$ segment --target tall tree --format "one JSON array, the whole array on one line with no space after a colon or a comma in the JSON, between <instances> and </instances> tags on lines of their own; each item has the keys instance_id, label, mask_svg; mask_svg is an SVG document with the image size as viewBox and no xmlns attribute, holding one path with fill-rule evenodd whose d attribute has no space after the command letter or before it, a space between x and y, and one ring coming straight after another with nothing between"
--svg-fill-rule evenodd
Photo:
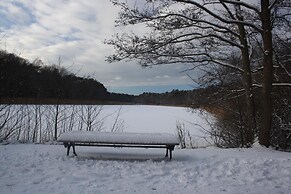
<instances>
[{"instance_id":1,"label":"tall tree","mask_svg":"<svg viewBox=\"0 0 291 194\"><path fill-rule=\"evenodd\" d=\"M151 33L145 35L127 34L117 35L106 43L114 45L117 53L107 58L109 62L127 59L137 59L144 66L148 66L173 63L180 64L193 64L193 68L189 69L199 68L209 72L219 66L230 68L238 72L242 75L246 102L248 122L245 141L245 146L250 146L254 138L254 131L256 127L255 116L255 112L252 87L254 85L252 79L252 72L256 72L254 61L251 57L250 49L253 43L251 40L255 40L260 45L262 41L263 55L262 107L263 107L259 139L262 145L269 146L269 139L265 136L270 136L271 122L272 118L271 95L273 70L272 24L271 23L271 10L277 4L284 0L275 0L271 5L269 1L262 0L256 2L249 2L237 0L221 0L215 1L211 0L197 1L192 0L154 1L146 1L146 5L142 7L137 5L132 7L125 3L114 0L113 3L120 6L122 10L117 21L118 25L137 25L143 22L148 27L152 29ZM239 54L242 60L242 66L228 63L230 53Z\"/></svg>"},{"instance_id":2,"label":"tall tree","mask_svg":"<svg viewBox=\"0 0 291 194\"><path fill-rule=\"evenodd\" d=\"M263 49L263 63L264 71L263 69L262 98L262 119L261 128L259 132L259 138L260 144L265 145L263 146L269 147L270 143L270 134L272 123L272 95L271 97L273 78L273 53L272 36L271 17L270 10L271 6L269 0L261 0L261 11L260 15L262 23L262 27Z\"/></svg>"}]
</instances>

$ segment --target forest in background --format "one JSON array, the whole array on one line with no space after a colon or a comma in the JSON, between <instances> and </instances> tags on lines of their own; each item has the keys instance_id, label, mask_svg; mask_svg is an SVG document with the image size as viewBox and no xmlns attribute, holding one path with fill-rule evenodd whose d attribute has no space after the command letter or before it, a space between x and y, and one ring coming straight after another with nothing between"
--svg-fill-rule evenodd
<instances>
[{"instance_id":1,"label":"forest in background","mask_svg":"<svg viewBox=\"0 0 291 194\"><path fill-rule=\"evenodd\" d=\"M156 93L144 93L140 95L133 95L108 92L106 87L98 81L89 77L80 77L70 72L59 64L45 65L42 61L38 60L31 62L15 54L1 50L0 53L0 103L19 104L27 103L28 104L120 104L118 103L141 104L168 105L187 106L192 105L195 98L195 94L201 89L194 89L190 91L185 91L173 90L170 92L160 94Z\"/></svg>"},{"instance_id":2,"label":"forest in background","mask_svg":"<svg viewBox=\"0 0 291 194\"><path fill-rule=\"evenodd\" d=\"M91 78L85 78L79 77L71 73L64 68L57 65L45 66L40 60L36 60L32 63L14 54L1 51L0 56L0 92L1 98L20 98L43 99L76 99L91 100L89 99L103 100L108 97L108 93L105 87L99 82Z\"/></svg>"}]
</instances>

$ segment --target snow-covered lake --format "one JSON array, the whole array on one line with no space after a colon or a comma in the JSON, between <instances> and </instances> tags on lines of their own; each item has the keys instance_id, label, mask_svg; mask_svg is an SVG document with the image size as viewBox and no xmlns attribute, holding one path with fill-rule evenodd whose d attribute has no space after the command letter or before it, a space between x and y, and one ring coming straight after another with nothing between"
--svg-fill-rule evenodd
<instances>
[{"instance_id":1,"label":"snow-covered lake","mask_svg":"<svg viewBox=\"0 0 291 194\"><path fill-rule=\"evenodd\" d=\"M177 123L183 124L185 129L190 132L193 139L194 146L199 147L203 147L209 145L210 140L208 134L205 134L203 128L209 130L208 122L204 119L212 120L211 115L206 113L202 115L200 110L193 111L188 108L180 107L156 106L134 105L127 105L121 106L120 117L119 121L123 123L123 132L152 133L169 133L177 136ZM106 105L108 106L104 106L104 114L108 114L111 112L116 112L120 107L115 105L111 106ZM107 119L107 122L105 122L103 127L106 132L111 128L113 119Z\"/></svg>"},{"instance_id":2,"label":"snow-covered lake","mask_svg":"<svg viewBox=\"0 0 291 194\"><path fill-rule=\"evenodd\" d=\"M194 123L197 122L202 123L202 118L199 111L192 113L188 108L180 107L159 106L141 105L126 105L120 106L114 105L104 105L103 108L103 113L104 115L116 112L121 106L120 117L120 119L124 121L124 132L165 132L175 134L176 132L176 121L185 122L190 122ZM109 118L107 123L104 127L106 131L112 123L112 119L110 122Z\"/></svg>"},{"instance_id":3,"label":"snow-covered lake","mask_svg":"<svg viewBox=\"0 0 291 194\"><path fill-rule=\"evenodd\" d=\"M13 105L0 108L0 123L5 122L5 126L0 131L0 139L9 135L9 139L16 139L23 142L31 142L42 143L52 141L55 136L55 128L57 125L57 137L63 133L69 131L100 131L109 132L116 131L120 132L153 133L169 133L177 136L177 124L184 128L188 138L188 131L191 136L192 147L203 147L209 145L209 142L207 141L208 135L203 133L202 128L208 129L209 126L203 116L211 117L207 113L202 116L201 111L197 110L193 112L186 108L180 107L155 106L135 105L125 105L121 106L113 105L106 105L102 106L94 105L62 105L58 106L54 105Z\"/></svg>"}]
</instances>

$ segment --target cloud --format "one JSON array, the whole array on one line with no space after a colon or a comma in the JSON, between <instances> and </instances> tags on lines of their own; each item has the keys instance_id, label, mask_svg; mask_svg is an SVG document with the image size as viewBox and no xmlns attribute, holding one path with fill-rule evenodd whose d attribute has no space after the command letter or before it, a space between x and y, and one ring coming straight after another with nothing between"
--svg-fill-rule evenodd
<instances>
[{"instance_id":1,"label":"cloud","mask_svg":"<svg viewBox=\"0 0 291 194\"><path fill-rule=\"evenodd\" d=\"M62 65L80 76L84 75L93 77L101 82L106 86L114 87L129 86L146 86L178 84L187 84L186 79L178 79L182 76L180 72L185 67L182 65L173 65L159 66L145 69L140 67L136 62L121 62L109 64L105 61L105 57L115 52L111 46L103 44L104 40L110 38L117 32L131 29L115 28L114 22L117 17L119 9L111 4L110 1L73 0L75 1L63 0L17 0L13 1L9 0L1 0L0 5L0 37L5 36L0 45L1 49L6 49L10 52L14 52L32 61L38 58L49 64L58 63L59 56L62 60ZM144 28L141 27L132 29L139 33L144 32Z\"/></svg>"},{"instance_id":2,"label":"cloud","mask_svg":"<svg viewBox=\"0 0 291 194\"><path fill-rule=\"evenodd\" d=\"M189 79L189 77L187 76L182 76L178 78L182 80L185 79Z\"/></svg>"},{"instance_id":3,"label":"cloud","mask_svg":"<svg viewBox=\"0 0 291 194\"><path fill-rule=\"evenodd\" d=\"M6 1L4 0L4 3L2 0L0 7L0 15L2 19L1 20L1 24L6 26L10 26L14 24L14 21L17 21L18 25L24 25L29 23L33 21L34 19L35 18L31 15L26 6L25 6L20 2L16 2ZM21 20L18 19L21 18Z\"/></svg>"},{"instance_id":4,"label":"cloud","mask_svg":"<svg viewBox=\"0 0 291 194\"><path fill-rule=\"evenodd\" d=\"M113 79L115 80L119 80L123 79L119 76L118 76Z\"/></svg>"},{"instance_id":5,"label":"cloud","mask_svg":"<svg viewBox=\"0 0 291 194\"><path fill-rule=\"evenodd\" d=\"M155 78L160 79L169 79L171 77L167 75L160 76L160 75L156 76L155 77Z\"/></svg>"}]
</instances>

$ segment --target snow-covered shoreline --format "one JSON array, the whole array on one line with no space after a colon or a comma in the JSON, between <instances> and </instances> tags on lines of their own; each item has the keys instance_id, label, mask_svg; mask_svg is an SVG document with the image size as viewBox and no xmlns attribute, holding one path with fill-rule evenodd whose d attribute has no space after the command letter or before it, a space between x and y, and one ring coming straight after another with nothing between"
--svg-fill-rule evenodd
<instances>
[{"instance_id":1,"label":"snow-covered shoreline","mask_svg":"<svg viewBox=\"0 0 291 194\"><path fill-rule=\"evenodd\" d=\"M137 193L141 194L152 193L228 193L252 193L256 194L277 193L289 193L291 189L291 154L263 148L239 149L202 148L198 149L175 149L173 161L163 160L164 149L134 149L78 147L79 157L67 157L63 145L10 144L0 146L0 194L41 193L72 193Z\"/></svg>"}]
</instances>

